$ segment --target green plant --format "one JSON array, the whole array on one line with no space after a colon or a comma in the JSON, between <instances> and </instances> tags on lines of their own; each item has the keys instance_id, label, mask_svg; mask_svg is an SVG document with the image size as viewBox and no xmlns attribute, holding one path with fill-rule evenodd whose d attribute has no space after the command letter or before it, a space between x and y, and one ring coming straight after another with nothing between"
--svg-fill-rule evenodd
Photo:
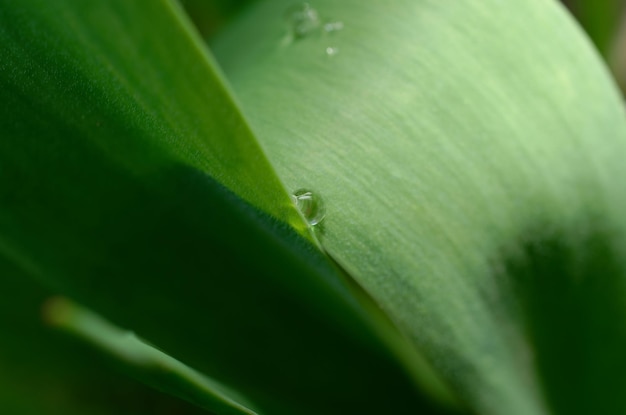
<instances>
[{"instance_id":1,"label":"green plant","mask_svg":"<svg viewBox=\"0 0 626 415\"><path fill-rule=\"evenodd\" d=\"M0 98L0 265L4 296L0 311L4 342L0 347L0 405L6 413L194 413L195 409L150 393L133 383L116 384L108 366L115 365L141 381L218 414L474 413L487 414L614 414L625 413L625 283L626 129L621 99L600 60L559 4L546 0L464 2L320 0L309 6L276 0L253 3L206 42L198 33L181 7L170 0L147 1L3 0L0 4ZM312 228L289 197L297 189L310 189L325 201L327 219ZM111 361L57 333L38 327L39 303L48 322L97 345ZM195 0L194 22L216 24L201 13L217 9Z\"/></svg>"}]
</instances>

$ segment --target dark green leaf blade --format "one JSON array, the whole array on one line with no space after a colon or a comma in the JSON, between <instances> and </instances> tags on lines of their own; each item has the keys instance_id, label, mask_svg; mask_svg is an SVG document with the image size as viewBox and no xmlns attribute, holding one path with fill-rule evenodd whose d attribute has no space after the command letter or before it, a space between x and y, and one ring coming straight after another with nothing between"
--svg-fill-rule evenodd
<instances>
[{"instance_id":1,"label":"dark green leaf blade","mask_svg":"<svg viewBox=\"0 0 626 415\"><path fill-rule=\"evenodd\" d=\"M169 0L161 0L140 5L121 1L86 3L68 0L53 3L41 0L18 1L3 0L0 15L2 22L0 33L4 51L0 68L4 94L27 99L31 109L38 117L63 120L67 127L80 131L83 140L137 174L152 168L154 157L181 162L205 171L253 205L297 227L300 222L283 188L248 128L211 58L203 52L193 32L185 30L182 12ZM14 117L2 119L3 124L24 122L14 108L3 108ZM58 143L59 151L72 151L63 143ZM110 137L112 127L122 136Z\"/></svg>"}]
</instances>

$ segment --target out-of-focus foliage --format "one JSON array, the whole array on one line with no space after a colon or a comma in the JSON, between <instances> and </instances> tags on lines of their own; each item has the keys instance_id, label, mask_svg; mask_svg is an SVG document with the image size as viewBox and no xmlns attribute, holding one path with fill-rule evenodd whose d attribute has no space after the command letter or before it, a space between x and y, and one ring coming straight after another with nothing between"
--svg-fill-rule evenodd
<instances>
[{"instance_id":1,"label":"out-of-focus foliage","mask_svg":"<svg viewBox=\"0 0 626 415\"><path fill-rule=\"evenodd\" d=\"M181 5L184 7L187 13L202 36L207 38L213 35L231 19L256 0L180 0Z\"/></svg>"},{"instance_id":2,"label":"out-of-focus foliage","mask_svg":"<svg viewBox=\"0 0 626 415\"><path fill-rule=\"evenodd\" d=\"M0 290L3 294L0 303L0 413L9 415L133 415L140 414L163 415L199 415L206 412L180 400L157 392L140 383L120 375L113 360L105 358L86 345L53 328L46 326L42 318L42 307L52 294L33 281L10 262L0 257Z\"/></svg>"},{"instance_id":3,"label":"out-of-focus foliage","mask_svg":"<svg viewBox=\"0 0 626 415\"><path fill-rule=\"evenodd\" d=\"M563 0L564 4L571 12L585 30L598 49L604 56L608 56L611 52L617 32L617 28L620 21L620 16L625 4L624 0Z\"/></svg>"},{"instance_id":4,"label":"out-of-focus foliage","mask_svg":"<svg viewBox=\"0 0 626 415\"><path fill-rule=\"evenodd\" d=\"M626 91L626 1L622 0L562 0L565 5L579 22L599 51L607 61L614 76L622 91Z\"/></svg>"}]
</instances>

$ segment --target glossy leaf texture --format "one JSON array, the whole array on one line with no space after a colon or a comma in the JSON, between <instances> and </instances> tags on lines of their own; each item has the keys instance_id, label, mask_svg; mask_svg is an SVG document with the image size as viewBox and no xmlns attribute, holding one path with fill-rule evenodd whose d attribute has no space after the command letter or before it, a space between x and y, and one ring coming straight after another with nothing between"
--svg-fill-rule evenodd
<instances>
[{"instance_id":1,"label":"glossy leaf texture","mask_svg":"<svg viewBox=\"0 0 626 415\"><path fill-rule=\"evenodd\" d=\"M626 398L617 391L626 388L624 323L626 319L625 222L626 200L626 126L621 98L597 54L559 3L545 0L460 2L432 0L379 2L321 0L294 8L290 1L261 1L211 44L254 130L282 180L291 188L305 187L317 191L326 199L327 215L321 241L325 249L359 282L477 414L577 414L626 412Z\"/></svg>"},{"instance_id":2,"label":"glossy leaf texture","mask_svg":"<svg viewBox=\"0 0 626 415\"><path fill-rule=\"evenodd\" d=\"M126 328L198 372L209 375L249 399L259 413L284 414L382 413L393 407L395 413L442 413L418 391L408 373L415 362L411 356L399 363L397 355L407 342L364 300L354 296L341 272L306 238L307 228L259 147L214 64L180 10L170 2L4 0L0 2L0 42L4 52L0 65L0 131L0 255L11 265L58 293L85 305L118 326Z\"/></svg>"}]
</instances>

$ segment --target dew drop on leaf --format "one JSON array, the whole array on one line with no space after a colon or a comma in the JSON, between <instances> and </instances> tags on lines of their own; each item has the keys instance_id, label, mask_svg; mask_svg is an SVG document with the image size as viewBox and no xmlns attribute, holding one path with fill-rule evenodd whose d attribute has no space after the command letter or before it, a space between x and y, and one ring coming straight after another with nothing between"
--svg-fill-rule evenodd
<instances>
[{"instance_id":1,"label":"dew drop on leaf","mask_svg":"<svg viewBox=\"0 0 626 415\"><path fill-rule=\"evenodd\" d=\"M343 22L339 21L335 21L333 22L328 22L324 24L323 28L324 32L329 33L337 32L342 30L344 26Z\"/></svg>"},{"instance_id":2,"label":"dew drop on leaf","mask_svg":"<svg viewBox=\"0 0 626 415\"><path fill-rule=\"evenodd\" d=\"M301 39L318 30L321 24L318 13L309 3L303 3L291 7L287 9L286 13L285 13L291 36L296 39Z\"/></svg>"},{"instance_id":3,"label":"dew drop on leaf","mask_svg":"<svg viewBox=\"0 0 626 415\"><path fill-rule=\"evenodd\" d=\"M300 189L292 193L292 200L304 218L310 226L314 226L320 223L325 218L325 205L320 195L306 189Z\"/></svg>"},{"instance_id":4,"label":"dew drop on leaf","mask_svg":"<svg viewBox=\"0 0 626 415\"><path fill-rule=\"evenodd\" d=\"M334 56L339 53L339 49L338 48L333 46L330 46L326 48L326 54L331 57Z\"/></svg>"}]
</instances>

